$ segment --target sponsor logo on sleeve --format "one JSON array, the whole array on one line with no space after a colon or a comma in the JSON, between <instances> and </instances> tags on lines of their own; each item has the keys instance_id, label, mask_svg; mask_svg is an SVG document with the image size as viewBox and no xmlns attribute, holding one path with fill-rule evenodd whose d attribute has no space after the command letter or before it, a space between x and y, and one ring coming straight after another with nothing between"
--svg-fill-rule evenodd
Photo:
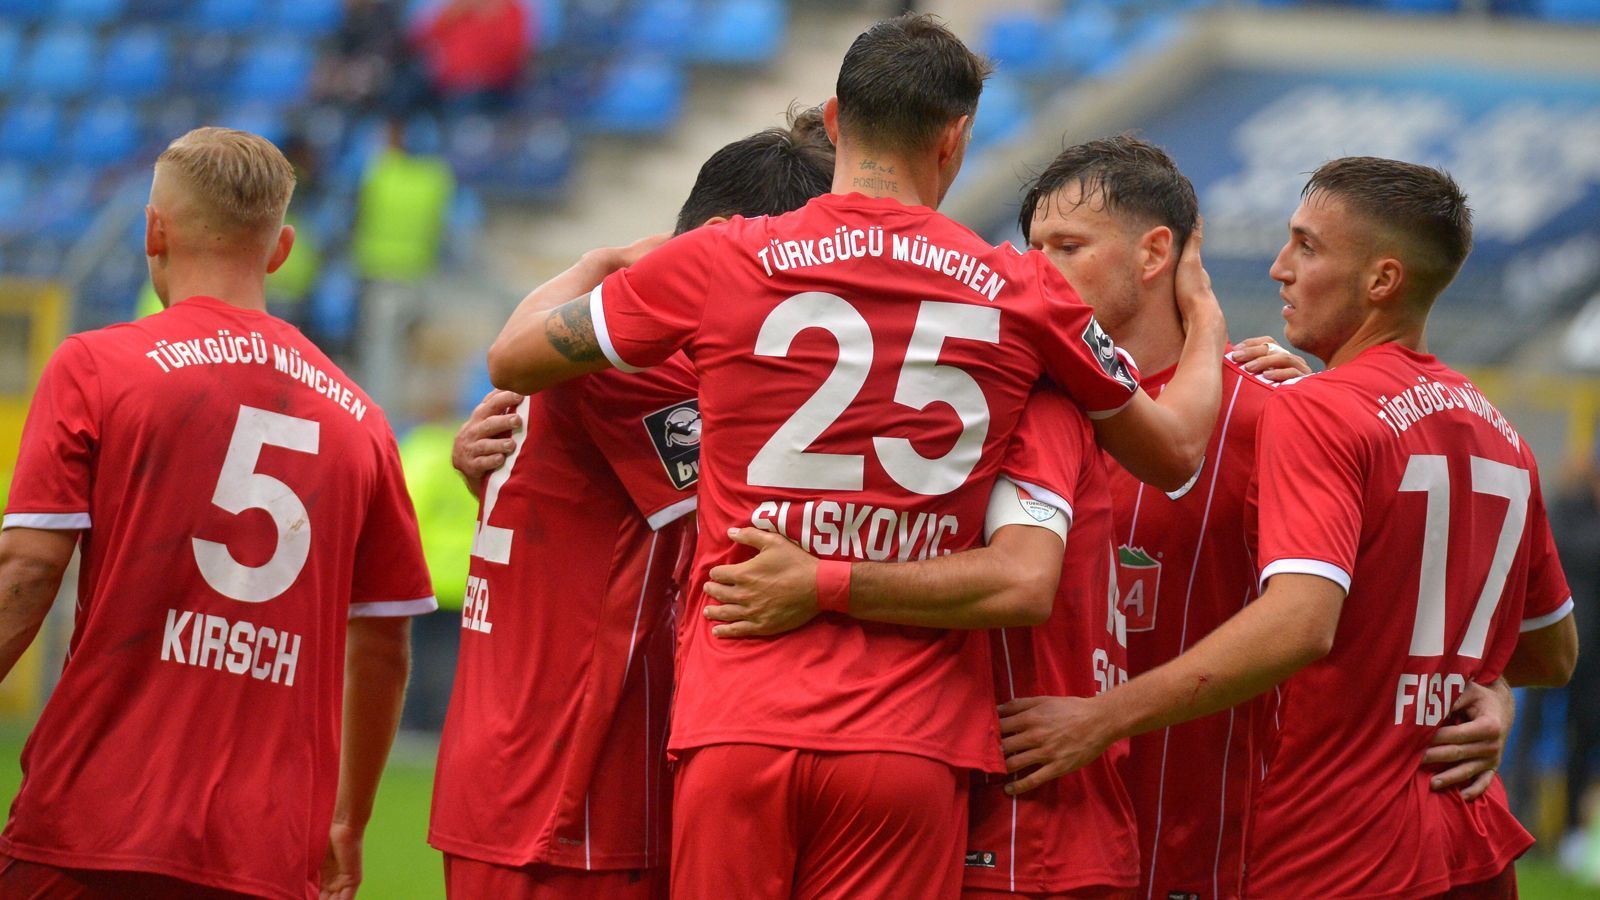
<instances>
[{"instance_id":1,"label":"sponsor logo on sleeve","mask_svg":"<svg viewBox=\"0 0 1600 900\"><path fill-rule=\"evenodd\" d=\"M1117 548L1117 583L1121 609L1126 621L1126 630L1132 632L1144 632L1153 630L1156 618L1161 570L1161 561L1153 558L1142 548L1124 544Z\"/></svg>"},{"instance_id":2,"label":"sponsor logo on sleeve","mask_svg":"<svg viewBox=\"0 0 1600 900\"><path fill-rule=\"evenodd\" d=\"M697 399L690 399L653 412L642 418L645 428L673 486L679 490L687 489L697 482L699 470L699 456L701 433L701 420Z\"/></svg>"},{"instance_id":3,"label":"sponsor logo on sleeve","mask_svg":"<svg viewBox=\"0 0 1600 900\"><path fill-rule=\"evenodd\" d=\"M1131 391L1136 389L1138 385L1125 361L1118 352L1112 339L1101 328L1093 317L1081 336L1106 374L1125 386Z\"/></svg>"}]
</instances>

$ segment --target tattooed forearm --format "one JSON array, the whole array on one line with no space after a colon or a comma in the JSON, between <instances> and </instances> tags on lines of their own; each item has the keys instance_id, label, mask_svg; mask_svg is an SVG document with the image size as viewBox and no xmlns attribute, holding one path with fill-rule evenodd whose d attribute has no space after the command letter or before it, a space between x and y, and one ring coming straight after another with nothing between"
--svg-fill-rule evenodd
<instances>
[{"instance_id":1,"label":"tattooed forearm","mask_svg":"<svg viewBox=\"0 0 1600 900\"><path fill-rule=\"evenodd\" d=\"M586 295L568 302L553 311L545 320L545 333L552 346L567 359L574 362L591 362L601 359L602 353L595 332L590 310L590 299Z\"/></svg>"}]
</instances>

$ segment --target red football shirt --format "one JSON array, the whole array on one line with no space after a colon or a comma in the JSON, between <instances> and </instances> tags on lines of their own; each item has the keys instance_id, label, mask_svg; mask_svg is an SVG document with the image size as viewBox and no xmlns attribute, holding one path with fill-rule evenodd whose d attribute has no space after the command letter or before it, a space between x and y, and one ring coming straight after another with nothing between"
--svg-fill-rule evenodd
<instances>
[{"instance_id":1,"label":"red football shirt","mask_svg":"<svg viewBox=\"0 0 1600 900\"><path fill-rule=\"evenodd\" d=\"M297 330L270 315L195 296L146 319L67 338L46 368L27 419L4 526L83 530L78 606L63 674L22 752L24 779L0 843L7 855L57 866L154 872L225 889L285 898L315 897L337 785L346 616L416 614L436 608L393 436L379 407Z\"/></svg>"},{"instance_id":2,"label":"red football shirt","mask_svg":"<svg viewBox=\"0 0 1600 900\"><path fill-rule=\"evenodd\" d=\"M732 526L753 525L783 533L817 556L840 559L918 559L965 549L980 541L989 491L1030 388L1046 370L1084 408L1109 414L1127 404L1137 386L1110 342L1058 272L1039 254L992 247L967 229L927 208L853 194L824 196L785 216L735 220L685 234L602 283L590 298L595 330L609 359L621 368L655 365L682 347L701 376L701 410L706 422L700 505L703 534L697 552L670 747L676 749L731 742L834 751L892 751L922 755L959 766L1001 770L996 717L973 714L993 703L985 640L982 634L870 624L827 612L797 631L769 640L715 640L699 611L709 567L749 556L723 536Z\"/></svg>"},{"instance_id":3,"label":"red football shirt","mask_svg":"<svg viewBox=\"0 0 1600 900\"><path fill-rule=\"evenodd\" d=\"M1257 421L1274 386L1228 360L1222 366L1222 404L1201 468L1190 485L1171 495L1141 482L1107 458L1117 525L1119 594L1128 629L1128 671L1135 676L1173 659L1240 610L1255 594L1255 562L1245 539L1245 499L1255 466ZM1246 706L1133 738L1126 779L1138 815L1142 897L1164 898L1171 893L1220 898L1238 897L1243 836L1241 827L1249 800L1249 710ZM1175 371L1175 366L1141 380L1146 391L1157 397Z\"/></svg>"},{"instance_id":4,"label":"red football shirt","mask_svg":"<svg viewBox=\"0 0 1600 900\"><path fill-rule=\"evenodd\" d=\"M1041 626L990 631L996 694L1002 701L1031 696L1094 696L1126 680L1125 633L1112 578L1114 552L1112 511L1107 476L1090 422L1080 409L1055 391L1035 391L1016 430L1003 467L1004 474L1034 499L1062 509L1070 518L1060 585L1050 618ZM1019 797L1006 796L1000 776L980 776L972 786L965 878L968 888L1052 895L1092 886L1133 887L1139 880L1139 860L1134 810L1120 774L1128 753L1127 742L1119 742L1093 763Z\"/></svg>"},{"instance_id":5,"label":"red football shirt","mask_svg":"<svg viewBox=\"0 0 1600 900\"><path fill-rule=\"evenodd\" d=\"M1461 833L1447 814L1453 796L1432 792L1419 758L1468 679L1493 680L1509 658L1523 620L1542 621L1568 607L1570 596L1554 560L1533 455L1512 426L1465 378L1429 356L1390 343L1369 349L1350 362L1278 390L1262 414L1258 445L1258 558L1263 582L1283 572L1319 575L1348 588L1331 653L1279 685L1275 715L1259 717L1252 749L1261 773L1246 840L1246 884L1249 895L1407 897L1444 891L1452 882L1453 838Z\"/></svg>"},{"instance_id":6,"label":"red football shirt","mask_svg":"<svg viewBox=\"0 0 1600 900\"><path fill-rule=\"evenodd\" d=\"M486 483L465 601L457 675L441 741L429 842L445 852L512 867L537 862L584 869L633 869L666 863L670 830L670 786L664 750L674 670L674 568L695 501L700 429L695 375L681 356L638 375L611 370L570 381L525 400L519 410L527 426L516 435L516 449Z\"/></svg>"}]
</instances>

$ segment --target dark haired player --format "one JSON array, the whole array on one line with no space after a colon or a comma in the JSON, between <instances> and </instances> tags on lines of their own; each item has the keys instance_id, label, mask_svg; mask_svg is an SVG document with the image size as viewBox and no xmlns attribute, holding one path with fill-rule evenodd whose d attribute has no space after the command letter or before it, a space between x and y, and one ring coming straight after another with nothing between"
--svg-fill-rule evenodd
<instances>
[{"instance_id":1,"label":"dark haired player","mask_svg":"<svg viewBox=\"0 0 1600 900\"><path fill-rule=\"evenodd\" d=\"M721 536L741 524L776 530L820 555L837 588L851 558L925 558L974 546L1003 450L1032 385L1046 372L1100 423L1098 435L1143 474L1175 488L1190 476L1215 410L1222 321L1209 292L1193 299L1185 374L1160 403L1142 393L1085 306L1043 258L994 247L934 211L959 168L987 65L928 17L904 17L872 27L849 50L824 118L838 148L835 191L784 217L735 221L682 236L578 301L546 315L515 314L490 352L490 372L503 387L537 389L604 365L649 366L684 348L700 374L704 434L700 540L688 607L699 610L706 571L744 554ZM983 635L855 622L835 611L777 640L714 642L702 620L688 625L670 746L681 755L675 801L673 889L686 895L811 893L949 895L960 889L968 769L998 769L996 722L969 712L993 702ZM736 827L745 840L730 854L725 836ZM705 315L711 296L738 298Z\"/></svg>"},{"instance_id":2,"label":"dark haired player","mask_svg":"<svg viewBox=\"0 0 1600 900\"><path fill-rule=\"evenodd\" d=\"M646 373L599 372L527 399L506 392L491 393L458 437L458 462L482 503L463 618L457 675L440 749L429 841L445 853L447 892L453 897L657 897L666 894L671 784L665 757L667 718L673 690L675 563L686 542L692 542L700 431L695 375L681 355ZM819 113L800 115L789 129L770 129L729 144L708 158L678 218L678 234L737 215L772 215L794 209L827 190L833 171L832 148L820 134ZM575 267L592 286L661 241L657 237L624 249L593 252Z\"/></svg>"},{"instance_id":3,"label":"dark haired player","mask_svg":"<svg viewBox=\"0 0 1600 900\"><path fill-rule=\"evenodd\" d=\"M146 216L145 245L153 285L165 310L141 320L71 336L52 355L30 408L0 542L0 673L8 672L38 631L80 535L83 557L69 658L22 755L24 778L0 843L0 897L317 897L350 900L360 882L362 836L398 720L409 660L409 616L436 609L393 436L382 410L297 330L265 312L264 279L288 257L295 233L282 220L294 186L293 170L276 147L258 135L204 127L176 139L157 160Z\"/></svg>"},{"instance_id":4,"label":"dark haired player","mask_svg":"<svg viewBox=\"0 0 1600 900\"><path fill-rule=\"evenodd\" d=\"M1251 763L1259 777L1247 826L1245 894L1249 896L1411 897L1467 888L1475 896L1514 896L1510 862L1528 843L1495 789L1470 807L1456 792L1435 793L1416 761L1469 682L1505 677L1512 683L1562 683L1577 655L1569 591L1556 561L1531 452L1506 419L1465 379L1425 352L1426 316L1471 249L1470 213L1454 181L1438 170L1387 160L1349 157L1326 164L1312 176L1271 275L1281 282L1288 340L1325 361L1331 369L1281 389L1267 402L1259 430L1255 538L1263 595L1183 655L1098 698L1058 700L1050 715L1010 708L1009 766L1043 766L1017 784L1024 790L1094 758L1115 740L1222 710L1276 686L1274 715L1257 717Z\"/></svg>"}]
</instances>

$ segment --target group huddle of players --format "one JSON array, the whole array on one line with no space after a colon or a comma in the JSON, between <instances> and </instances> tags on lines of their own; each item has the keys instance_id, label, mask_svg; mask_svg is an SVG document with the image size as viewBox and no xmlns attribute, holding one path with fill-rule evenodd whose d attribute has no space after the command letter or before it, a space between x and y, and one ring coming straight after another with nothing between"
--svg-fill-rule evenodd
<instances>
[{"instance_id":1,"label":"group huddle of players","mask_svg":"<svg viewBox=\"0 0 1600 900\"><path fill-rule=\"evenodd\" d=\"M673 233L592 252L523 299L488 354L493 391L460 430L454 462L481 503L429 831L452 897L1515 897L1514 861L1533 841L1512 816L1494 772L1511 715L1509 685L1564 683L1577 653L1571 610L1528 445L1471 383L1425 351L1426 315L1471 249L1467 200L1446 173L1401 161L1345 157L1312 174L1275 263L1289 342L1328 365L1317 375L1266 338L1230 345L1204 268L1195 191L1161 149L1129 136L1069 146L1030 183L1018 221L1032 251L993 246L935 210L959 170L988 65L933 19L909 15L873 26L851 45L827 104L718 150L703 166ZM202 128L175 141L156 164L145 246L164 313L66 340L40 378L0 536L0 671L8 671L35 635L80 537L79 603L67 666L23 754L24 781L0 841L0 897L350 897L360 882L361 839L396 722L408 659L406 617L435 609L384 414L297 331L265 313L261 282L294 244L283 219L293 175L269 142L241 132Z\"/></svg>"}]
</instances>

